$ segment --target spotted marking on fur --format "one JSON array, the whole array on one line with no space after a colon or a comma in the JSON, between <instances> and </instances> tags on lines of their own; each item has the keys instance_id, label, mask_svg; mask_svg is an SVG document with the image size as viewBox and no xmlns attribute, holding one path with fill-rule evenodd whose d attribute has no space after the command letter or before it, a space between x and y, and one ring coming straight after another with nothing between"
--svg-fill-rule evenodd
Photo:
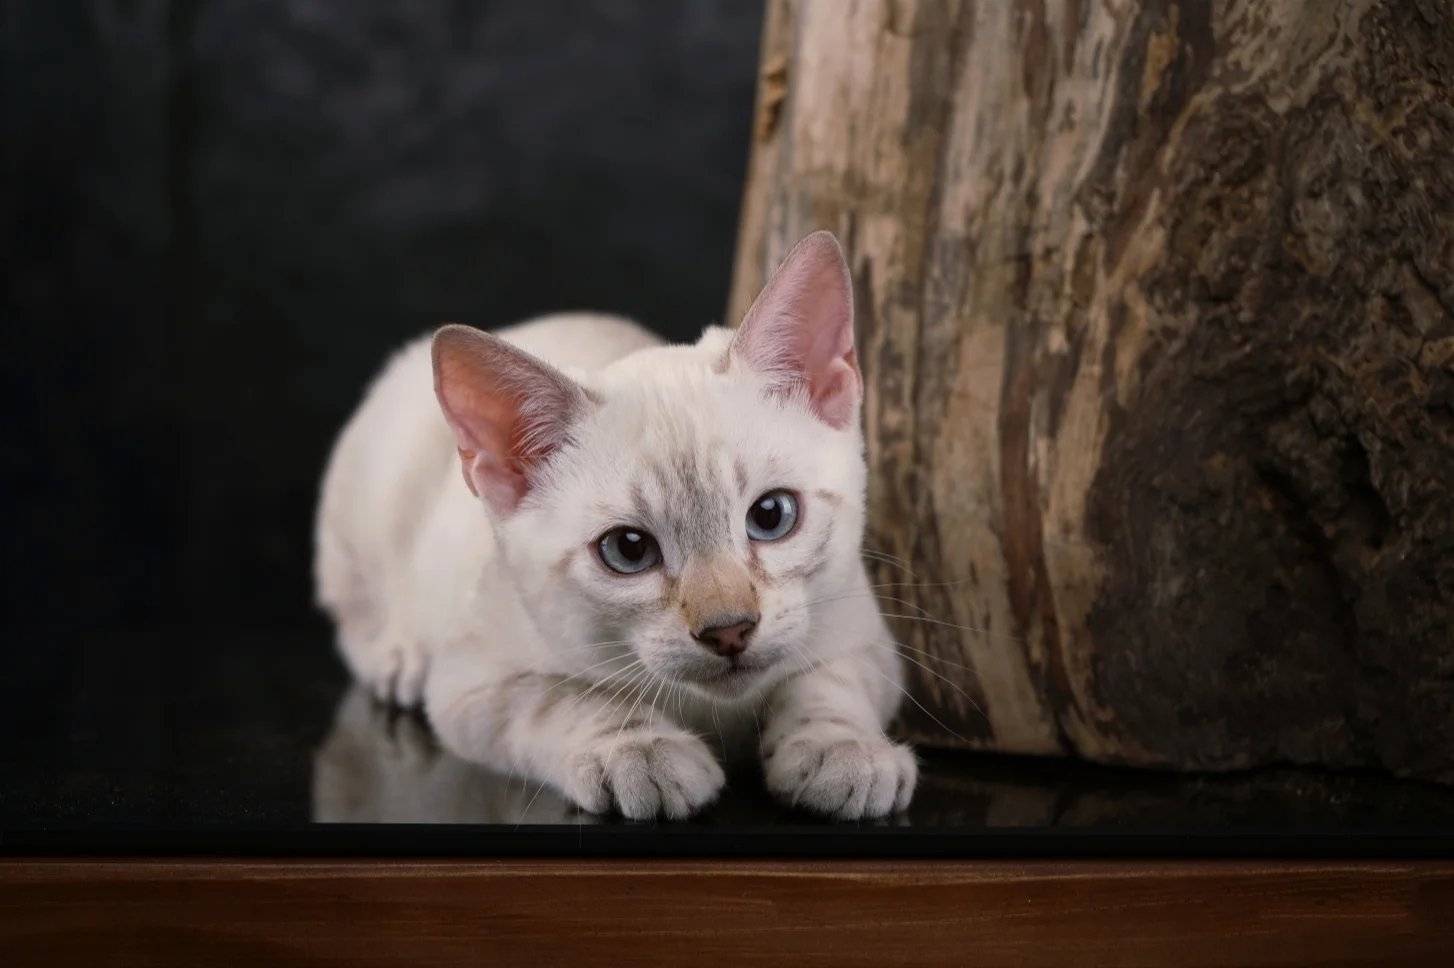
<instances>
[{"instance_id":1,"label":"spotted marking on fur","mask_svg":"<svg viewBox=\"0 0 1454 968\"><path fill-rule=\"evenodd\" d=\"M650 469L670 506L666 511L670 517L675 542L686 557L706 555L730 543L730 533L727 529L731 514L727 498L727 488L715 472L708 474L698 467L696 450L688 448L673 455L665 462L653 463Z\"/></svg>"},{"instance_id":2,"label":"spotted marking on fur","mask_svg":"<svg viewBox=\"0 0 1454 968\"><path fill-rule=\"evenodd\" d=\"M630 498L631 510L640 526L644 526L651 518L651 510L643 485L639 482L633 482L630 491Z\"/></svg>"},{"instance_id":3,"label":"spotted marking on fur","mask_svg":"<svg viewBox=\"0 0 1454 968\"><path fill-rule=\"evenodd\" d=\"M662 593L659 605L663 608L669 607L677 600L680 583L680 576L663 569L662 576Z\"/></svg>"},{"instance_id":4,"label":"spotted marking on fur","mask_svg":"<svg viewBox=\"0 0 1454 968\"><path fill-rule=\"evenodd\" d=\"M765 567L762 563L759 548L757 542L749 541L748 546L748 557L747 566L755 584L776 587L779 583Z\"/></svg>"},{"instance_id":5,"label":"spotted marking on fur","mask_svg":"<svg viewBox=\"0 0 1454 968\"><path fill-rule=\"evenodd\" d=\"M649 728L651 724L649 721L638 718L633 718L619 723L610 723L592 736L594 740L625 738L629 737L632 733Z\"/></svg>"},{"instance_id":6,"label":"spotted marking on fur","mask_svg":"<svg viewBox=\"0 0 1454 968\"><path fill-rule=\"evenodd\" d=\"M778 581L785 581L791 579L808 578L817 574L830 563L827 550L832 538L831 532L825 530L817 544L810 553L807 560L802 564L783 572Z\"/></svg>"}]
</instances>

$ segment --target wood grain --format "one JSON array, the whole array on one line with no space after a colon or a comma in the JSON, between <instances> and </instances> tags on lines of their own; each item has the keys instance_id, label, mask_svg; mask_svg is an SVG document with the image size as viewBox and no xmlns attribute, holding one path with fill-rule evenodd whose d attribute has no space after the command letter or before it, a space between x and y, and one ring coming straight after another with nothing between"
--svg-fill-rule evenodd
<instances>
[{"instance_id":1,"label":"wood grain","mask_svg":"<svg viewBox=\"0 0 1454 968\"><path fill-rule=\"evenodd\" d=\"M803 234L826 227L842 238L853 269L870 467L869 547L907 562L912 572L878 562L899 639L919 663L903 726L922 742L1212 771L1283 762L1385 767L1401 774L1454 781L1454 679L1449 662L1454 606L1454 272L1454 5L1427 0L1185 2L1181 0L769 0L759 112L728 319L738 318L776 263Z\"/></svg>"},{"instance_id":2,"label":"wood grain","mask_svg":"<svg viewBox=\"0 0 1454 968\"><path fill-rule=\"evenodd\" d=\"M207 966L229 964L451 965L694 964L707 955L740 965L1117 964L1199 965L1350 964L1445 964L1454 941L1454 863L1157 862L1153 863L797 862L537 862L91 861L36 860L0 862L0 959L9 966L85 963Z\"/></svg>"}]
</instances>

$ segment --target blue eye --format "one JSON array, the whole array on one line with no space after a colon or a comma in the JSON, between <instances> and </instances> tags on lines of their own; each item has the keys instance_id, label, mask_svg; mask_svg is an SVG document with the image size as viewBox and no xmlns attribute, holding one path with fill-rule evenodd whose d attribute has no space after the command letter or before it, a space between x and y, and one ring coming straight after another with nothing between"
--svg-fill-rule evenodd
<instances>
[{"instance_id":1,"label":"blue eye","mask_svg":"<svg viewBox=\"0 0 1454 968\"><path fill-rule=\"evenodd\" d=\"M798 519L798 501L791 492L779 489L765 493L757 499L749 510L746 521L748 534L751 539L759 541L775 541L785 537L793 531Z\"/></svg>"},{"instance_id":2,"label":"blue eye","mask_svg":"<svg viewBox=\"0 0 1454 968\"><path fill-rule=\"evenodd\" d=\"M647 533L630 527L619 527L607 532L598 540L598 554L603 563L613 571L622 574L635 574L646 570L661 561L661 550L655 539Z\"/></svg>"}]
</instances>

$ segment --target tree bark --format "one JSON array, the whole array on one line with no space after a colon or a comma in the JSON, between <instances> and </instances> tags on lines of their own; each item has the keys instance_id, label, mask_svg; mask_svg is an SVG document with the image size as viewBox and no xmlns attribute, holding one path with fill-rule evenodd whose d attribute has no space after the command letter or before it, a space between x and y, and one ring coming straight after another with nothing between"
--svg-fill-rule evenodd
<instances>
[{"instance_id":1,"label":"tree bark","mask_svg":"<svg viewBox=\"0 0 1454 968\"><path fill-rule=\"evenodd\" d=\"M1454 781L1454 11L1442 0L1176 2L1113 0L769 0L756 125L729 318L736 319L793 241L819 227L839 233L854 271L870 467L870 550L889 613L916 674L901 725L921 742L1212 770L1275 762L1384 766L1399 773Z\"/></svg>"}]
</instances>

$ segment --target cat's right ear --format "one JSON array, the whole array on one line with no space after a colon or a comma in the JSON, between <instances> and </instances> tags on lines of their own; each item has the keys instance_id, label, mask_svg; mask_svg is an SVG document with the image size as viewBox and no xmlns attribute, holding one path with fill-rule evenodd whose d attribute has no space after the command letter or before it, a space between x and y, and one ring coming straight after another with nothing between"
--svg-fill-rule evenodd
<instances>
[{"instance_id":1,"label":"cat's right ear","mask_svg":"<svg viewBox=\"0 0 1454 968\"><path fill-rule=\"evenodd\" d=\"M529 490L540 465L568 439L570 426L581 414L589 401L583 388L558 370L491 334L453 323L442 328L434 336L432 350L435 393L445 417L454 433L466 482L475 494L485 497L500 515L508 515L516 509Z\"/></svg>"},{"instance_id":2,"label":"cat's right ear","mask_svg":"<svg viewBox=\"0 0 1454 968\"><path fill-rule=\"evenodd\" d=\"M855 354L852 277L841 247L832 234L821 230L801 240L788 255L751 306L734 336L729 356L767 378L773 393L781 397L801 396L820 419L839 430L854 420L864 385Z\"/></svg>"}]
</instances>

